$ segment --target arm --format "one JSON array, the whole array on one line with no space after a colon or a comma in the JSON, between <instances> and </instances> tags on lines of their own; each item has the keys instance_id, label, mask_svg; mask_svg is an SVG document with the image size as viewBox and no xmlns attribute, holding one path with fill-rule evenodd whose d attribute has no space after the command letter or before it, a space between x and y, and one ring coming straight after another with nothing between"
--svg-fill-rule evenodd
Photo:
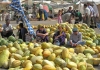
<instances>
[{"instance_id":1,"label":"arm","mask_svg":"<svg viewBox=\"0 0 100 70\"><path fill-rule=\"evenodd\" d=\"M37 30L36 33L38 36L45 36L49 34L44 30L44 32L43 33L39 33L39 31ZM44 34L43 34L44 33Z\"/></svg>"},{"instance_id":2,"label":"arm","mask_svg":"<svg viewBox=\"0 0 100 70\"><path fill-rule=\"evenodd\" d=\"M11 24L10 25L9 30L6 32L13 31L13 28Z\"/></svg>"},{"instance_id":3,"label":"arm","mask_svg":"<svg viewBox=\"0 0 100 70\"><path fill-rule=\"evenodd\" d=\"M43 34L38 32L36 34L39 36L43 36Z\"/></svg>"},{"instance_id":4,"label":"arm","mask_svg":"<svg viewBox=\"0 0 100 70\"><path fill-rule=\"evenodd\" d=\"M76 44L82 41L82 34L80 32L79 36L79 40Z\"/></svg>"},{"instance_id":5,"label":"arm","mask_svg":"<svg viewBox=\"0 0 100 70\"><path fill-rule=\"evenodd\" d=\"M57 37L65 36L65 33L64 32L59 35Z\"/></svg>"},{"instance_id":6,"label":"arm","mask_svg":"<svg viewBox=\"0 0 100 70\"><path fill-rule=\"evenodd\" d=\"M70 44L72 45L73 44L72 39L72 34L70 37Z\"/></svg>"}]
</instances>

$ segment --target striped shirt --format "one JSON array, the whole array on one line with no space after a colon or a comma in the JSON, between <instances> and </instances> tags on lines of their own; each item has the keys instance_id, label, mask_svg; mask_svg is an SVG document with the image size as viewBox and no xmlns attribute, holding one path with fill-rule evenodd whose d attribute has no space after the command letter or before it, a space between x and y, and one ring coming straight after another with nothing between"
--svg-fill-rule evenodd
<instances>
[{"instance_id":1,"label":"striped shirt","mask_svg":"<svg viewBox=\"0 0 100 70\"><path fill-rule=\"evenodd\" d=\"M94 16L95 12L92 6L88 6L89 10L90 8L91 13L91 17Z\"/></svg>"}]
</instances>

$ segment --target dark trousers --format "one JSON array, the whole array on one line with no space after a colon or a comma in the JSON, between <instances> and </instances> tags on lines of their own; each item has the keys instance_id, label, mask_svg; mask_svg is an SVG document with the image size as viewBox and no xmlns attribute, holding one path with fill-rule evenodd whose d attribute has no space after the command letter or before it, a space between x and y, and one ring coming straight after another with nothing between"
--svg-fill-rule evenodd
<instances>
[{"instance_id":1,"label":"dark trousers","mask_svg":"<svg viewBox=\"0 0 100 70\"><path fill-rule=\"evenodd\" d=\"M13 31L10 31L5 34L4 32L1 32L1 34L2 38L7 37L7 38L12 35L14 36L13 33Z\"/></svg>"},{"instance_id":2,"label":"dark trousers","mask_svg":"<svg viewBox=\"0 0 100 70\"><path fill-rule=\"evenodd\" d=\"M95 17L91 17L91 25L93 28L96 27Z\"/></svg>"},{"instance_id":3,"label":"dark trousers","mask_svg":"<svg viewBox=\"0 0 100 70\"><path fill-rule=\"evenodd\" d=\"M39 21L43 20L42 17L43 10L41 9L39 9L39 14L40 18L39 16Z\"/></svg>"}]
</instances>

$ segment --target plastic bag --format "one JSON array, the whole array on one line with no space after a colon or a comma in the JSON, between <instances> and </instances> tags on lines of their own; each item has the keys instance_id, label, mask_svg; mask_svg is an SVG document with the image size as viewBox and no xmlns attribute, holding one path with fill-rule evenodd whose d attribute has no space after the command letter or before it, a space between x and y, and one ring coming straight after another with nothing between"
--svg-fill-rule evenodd
<instances>
[{"instance_id":1,"label":"plastic bag","mask_svg":"<svg viewBox=\"0 0 100 70\"><path fill-rule=\"evenodd\" d=\"M40 18L40 16L38 12L37 14L37 18Z\"/></svg>"},{"instance_id":2,"label":"plastic bag","mask_svg":"<svg viewBox=\"0 0 100 70\"><path fill-rule=\"evenodd\" d=\"M44 14L42 12L42 20L44 20Z\"/></svg>"}]
</instances>

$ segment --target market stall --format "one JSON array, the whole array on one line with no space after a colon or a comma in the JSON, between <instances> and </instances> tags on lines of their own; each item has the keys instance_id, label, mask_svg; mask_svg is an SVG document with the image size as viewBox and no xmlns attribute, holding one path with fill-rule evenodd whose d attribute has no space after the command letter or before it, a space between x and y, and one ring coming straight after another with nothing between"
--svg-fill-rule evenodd
<instances>
[{"instance_id":1,"label":"market stall","mask_svg":"<svg viewBox=\"0 0 100 70\"><path fill-rule=\"evenodd\" d=\"M87 3L88 3L88 2L93 4L93 8L94 8L96 14L99 15L100 13L100 7L99 9L100 5L99 7L100 1L100 0L80 0L80 1L76 3L77 7L83 15L84 11L84 4ZM100 16L99 17L100 19Z\"/></svg>"}]
</instances>

